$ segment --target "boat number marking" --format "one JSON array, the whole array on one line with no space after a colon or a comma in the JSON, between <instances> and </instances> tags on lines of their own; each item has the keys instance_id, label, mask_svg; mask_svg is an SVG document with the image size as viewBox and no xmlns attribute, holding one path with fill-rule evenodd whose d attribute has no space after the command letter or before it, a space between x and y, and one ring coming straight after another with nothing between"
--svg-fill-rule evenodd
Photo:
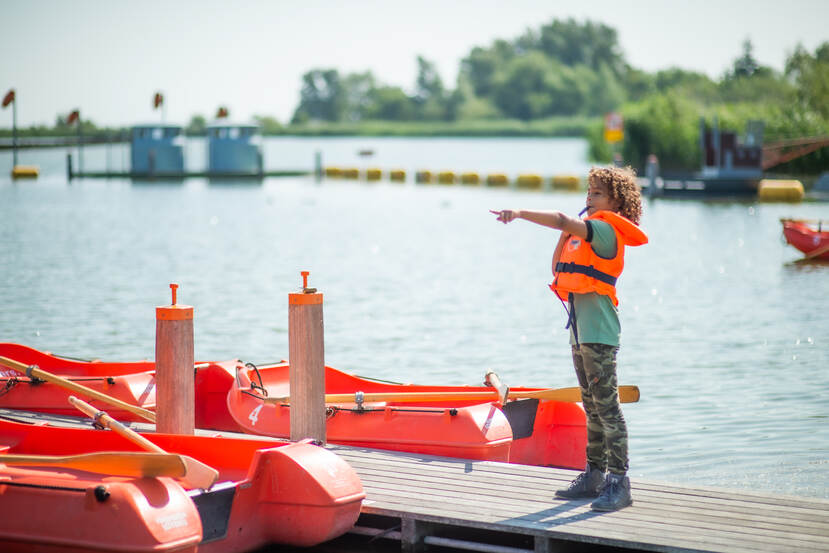
<instances>
[{"instance_id":1,"label":"boat number marking","mask_svg":"<svg viewBox=\"0 0 829 553\"><path fill-rule=\"evenodd\" d=\"M174 529L188 526L188 523L186 513L182 511L156 518L156 521L166 532Z\"/></svg>"},{"instance_id":2,"label":"boat number marking","mask_svg":"<svg viewBox=\"0 0 829 553\"><path fill-rule=\"evenodd\" d=\"M254 425L256 424L258 420L258 416L260 411L264 405L264 403L259 405L255 408L253 410L248 417L252 424Z\"/></svg>"}]
</instances>

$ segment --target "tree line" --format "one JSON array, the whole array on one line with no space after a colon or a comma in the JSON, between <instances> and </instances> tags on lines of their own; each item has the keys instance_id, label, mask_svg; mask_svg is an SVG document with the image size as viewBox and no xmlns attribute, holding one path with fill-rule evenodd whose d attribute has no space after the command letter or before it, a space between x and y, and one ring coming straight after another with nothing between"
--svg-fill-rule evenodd
<instances>
[{"instance_id":1,"label":"tree line","mask_svg":"<svg viewBox=\"0 0 829 553\"><path fill-rule=\"evenodd\" d=\"M370 72L341 74L335 69L314 69L303 75L300 99L291 122L294 126L368 124L377 121L451 123L459 129L474 129L474 125L489 122L494 130L508 120L527 130L527 134L576 133L588 136L592 159L609 162L613 147L603 140L603 114L618 110L625 120L625 139L620 149L624 160L642 171L648 154L656 154L663 168L691 170L700 167L699 132L701 116L710 126L716 117L720 128L742 132L749 120L764 120L766 140L825 135L829 129L829 41L810 52L799 46L788 58L782 73L762 64L754 56L751 40L744 41L742 50L720 79L675 67L649 73L631 66L622 54L616 31L603 23L555 20L512 40L496 39L491 45L474 47L461 61L454 90L445 86L431 61L417 57L417 77L410 95L400 87L384 85ZM829 149L825 148L777 169L784 172L816 172L829 169ZM575 125L560 124L562 118L578 121Z\"/></svg>"},{"instance_id":2,"label":"tree line","mask_svg":"<svg viewBox=\"0 0 829 553\"><path fill-rule=\"evenodd\" d=\"M460 62L455 87L446 86L432 61L418 55L416 77L410 91L384 83L370 71L343 74L334 68L312 68L301 77L300 101L286 125L269 116L257 116L265 134L485 135L586 136L593 161L608 162L614 153L603 137L603 115L613 110L623 114L625 137L620 149L624 161L641 171L649 154L656 154L663 169L698 169L700 156L698 135L700 116L710 125L716 116L720 128L742 132L749 120L764 120L766 141L827 134L829 127L829 41L810 52L799 45L788 57L783 71L774 70L755 59L751 42L747 39L726 72L717 78L675 67L649 73L631 66L623 55L615 29L597 22L557 19L512 39L497 39L487 46L474 46ZM815 173L829 169L829 149L825 148L778 168L784 172ZM206 117L195 114L185 129L191 135L205 134ZM72 134L60 117L54 129L33 128L23 134ZM84 120L84 135L97 131L92 121Z\"/></svg>"}]
</instances>

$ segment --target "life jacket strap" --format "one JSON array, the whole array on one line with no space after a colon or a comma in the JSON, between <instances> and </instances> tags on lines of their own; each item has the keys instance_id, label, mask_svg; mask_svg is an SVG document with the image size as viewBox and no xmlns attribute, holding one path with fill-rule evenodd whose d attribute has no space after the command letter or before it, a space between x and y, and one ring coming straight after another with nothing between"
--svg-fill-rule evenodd
<instances>
[{"instance_id":1,"label":"life jacket strap","mask_svg":"<svg viewBox=\"0 0 829 553\"><path fill-rule=\"evenodd\" d=\"M557 262L555 270L556 273L574 273L583 274L589 277L615 287L618 278L597 269L593 265L588 266L579 264L572 262Z\"/></svg>"}]
</instances>

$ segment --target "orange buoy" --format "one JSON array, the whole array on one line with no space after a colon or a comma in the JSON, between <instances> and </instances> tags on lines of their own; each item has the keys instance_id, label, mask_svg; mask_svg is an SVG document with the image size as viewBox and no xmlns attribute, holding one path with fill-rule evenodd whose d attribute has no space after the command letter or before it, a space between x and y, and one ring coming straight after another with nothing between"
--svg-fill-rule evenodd
<instances>
[{"instance_id":1,"label":"orange buoy","mask_svg":"<svg viewBox=\"0 0 829 553\"><path fill-rule=\"evenodd\" d=\"M308 288L308 271L302 271L303 284L302 293L289 293L289 344L290 372L289 376L291 401L290 418L290 438L295 441L307 438L311 438L324 443L326 438L326 423L323 312L323 295L314 288Z\"/></svg>"},{"instance_id":2,"label":"orange buoy","mask_svg":"<svg viewBox=\"0 0 829 553\"><path fill-rule=\"evenodd\" d=\"M169 284L172 291L172 305L156 307L156 349L155 353L156 367L156 428L158 432L193 435L195 426L195 400L193 306L178 305L176 299L178 284Z\"/></svg>"}]
</instances>

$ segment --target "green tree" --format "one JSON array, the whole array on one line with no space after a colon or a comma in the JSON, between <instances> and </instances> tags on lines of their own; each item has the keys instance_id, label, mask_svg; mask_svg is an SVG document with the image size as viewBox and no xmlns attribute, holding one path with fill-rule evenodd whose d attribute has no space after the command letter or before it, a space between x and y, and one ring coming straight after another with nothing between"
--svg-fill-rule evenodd
<instances>
[{"instance_id":1,"label":"green tree","mask_svg":"<svg viewBox=\"0 0 829 553\"><path fill-rule=\"evenodd\" d=\"M798 45L793 54L788 58L785 68L785 74L795 85L795 98L802 109L813 112L825 121L829 120L829 42L825 42L816 48L814 56L805 50L802 45Z\"/></svg>"},{"instance_id":2,"label":"green tree","mask_svg":"<svg viewBox=\"0 0 829 553\"><path fill-rule=\"evenodd\" d=\"M356 73L348 74L343 80L343 85L345 100L345 105L343 111L343 119L350 122L362 120L370 109L372 98L372 93L376 86L375 78L371 72L368 71L363 73Z\"/></svg>"},{"instance_id":3,"label":"green tree","mask_svg":"<svg viewBox=\"0 0 829 553\"><path fill-rule=\"evenodd\" d=\"M189 123L185 128L185 134L192 136L198 136L205 135L207 130L206 119L203 115L197 114L192 116Z\"/></svg>"},{"instance_id":4,"label":"green tree","mask_svg":"<svg viewBox=\"0 0 829 553\"><path fill-rule=\"evenodd\" d=\"M300 103L296 110L293 118L294 122L310 119L334 122L341 121L346 103L346 98L341 80L338 71L334 69L315 69L304 74L302 79L303 83L300 95Z\"/></svg>"},{"instance_id":5,"label":"green tree","mask_svg":"<svg viewBox=\"0 0 829 553\"><path fill-rule=\"evenodd\" d=\"M752 53L753 47L751 40L747 38L743 43L743 55L736 59L733 64L732 73L733 77L750 77L756 73L760 67L759 63L754 58Z\"/></svg>"},{"instance_id":6,"label":"green tree","mask_svg":"<svg viewBox=\"0 0 829 553\"><path fill-rule=\"evenodd\" d=\"M623 159L641 172L644 167L648 155L653 153L659 158L661 170L697 170L700 164L699 135L699 123L700 111L698 105L686 99L676 95L655 94L638 103L625 106L622 111L624 119L625 140L623 146Z\"/></svg>"},{"instance_id":7,"label":"green tree","mask_svg":"<svg viewBox=\"0 0 829 553\"><path fill-rule=\"evenodd\" d=\"M446 94L442 80L434 64L423 57L418 55L417 60L418 70L415 89L415 94L412 100L417 109L419 118L426 120L446 120Z\"/></svg>"},{"instance_id":8,"label":"green tree","mask_svg":"<svg viewBox=\"0 0 829 553\"><path fill-rule=\"evenodd\" d=\"M410 120L414 118L415 111L414 106L411 100L400 87L382 86L372 89L370 96L370 101L366 109L366 117L370 119L378 119L399 121Z\"/></svg>"}]
</instances>

